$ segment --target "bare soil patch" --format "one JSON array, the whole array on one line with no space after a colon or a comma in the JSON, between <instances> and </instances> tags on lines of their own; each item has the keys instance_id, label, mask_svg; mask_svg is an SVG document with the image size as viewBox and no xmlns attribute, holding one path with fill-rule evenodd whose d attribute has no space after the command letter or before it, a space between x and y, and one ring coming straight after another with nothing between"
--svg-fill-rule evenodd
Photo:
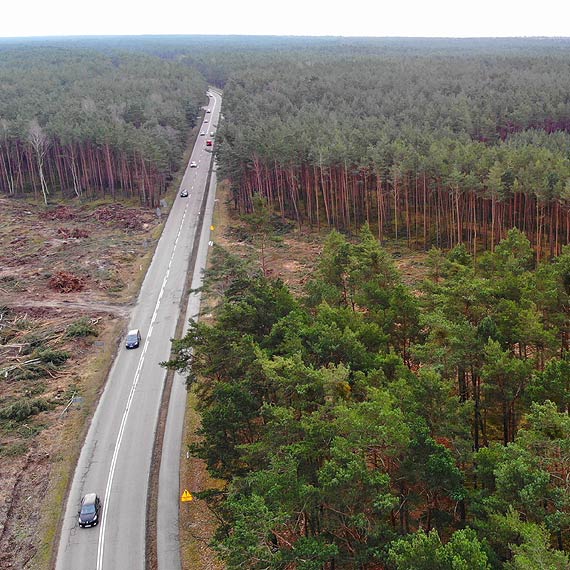
<instances>
[{"instance_id":1,"label":"bare soil patch","mask_svg":"<svg viewBox=\"0 0 570 570\"><path fill-rule=\"evenodd\" d=\"M94 408L132 305L156 242L160 222L153 211L117 203L67 204L49 208L28 202L0 198L2 221L0 225L0 569L48 568L62 502L89 417Z\"/></svg>"}]
</instances>

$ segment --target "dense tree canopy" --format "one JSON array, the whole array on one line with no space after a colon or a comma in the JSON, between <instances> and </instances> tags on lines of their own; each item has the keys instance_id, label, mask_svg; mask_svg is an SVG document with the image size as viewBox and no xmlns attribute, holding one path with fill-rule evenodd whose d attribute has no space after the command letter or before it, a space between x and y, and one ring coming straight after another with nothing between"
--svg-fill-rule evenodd
<instances>
[{"instance_id":1,"label":"dense tree canopy","mask_svg":"<svg viewBox=\"0 0 570 570\"><path fill-rule=\"evenodd\" d=\"M58 189L77 194L91 190L139 192L146 201L148 189L162 185L161 176L179 160L184 131L194 118L207 82L224 88L224 115L216 146L221 172L231 178L235 204L244 211L253 209L253 196L260 192L279 212L305 224L355 230L365 220L379 237L393 236L424 247L451 247L464 241L471 252L494 247L513 225L527 234L539 256L557 254L569 241L570 151L570 41L562 39L499 39L493 40L334 38L255 38L208 36L148 38L88 38L2 42L0 73L0 189L9 193Z\"/></svg>"},{"instance_id":2,"label":"dense tree canopy","mask_svg":"<svg viewBox=\"0 0 570 570\"><path fill-rule=\"evenodd\" d=\"M164 187L166 176L176 168L184 149L188 130L194 123L200 107L205 101L205 82L198 72L186 66L147 54L96 50L69 46L17 46L0 43L0 190L11 195L41 192L46 202L48 194L79 195L121 194L127 196L138 195L145 204L154 205Z\"/></svg>"},{"instance_id":3,"label":"dense tree canopy","mask_svg":"<svg viewBox=\"0 0 570 570\"><path fill-rule=\"evenodd\" d=\"M471 251L496 245L513 225L527 233L540 255L559 253L563 244L570 242L570 221L567 202L570 188L570 98L569 41L481 40L360 40L336 42L332 39L303 46L293 42L290 50L249 53L253 65L244 65L242 51L232 57L236 65L225 82L224 121L218 152L222 169L233 181L236 204L245 211L253 208L252 197L260 192L282 213L304 224L352 229L366 221L375 227L380 238L390 235L427 247L468 243Z\"/></svg>"},{"instance_id":4,"label":"dense tree canopy","mask_svg":"<svg viewBox=\"0 0 570 570\"><path fill-rule=\"evenodd\" d=\"M295 300L281 281L263 278L255 269L216 249L206 288L222 296L214 324L192 323L186 337L174 343L176 357L168 365L191 372L189 382L197 391L202 419L201 440L192 450L205 460L212 474L227 480L227 487L206 494L221 523L214 543L229 568L393 569L506 569L568 566L570 546L568 375L568 247L552 262L536 262L528 239L519 230L511 230L492 252L473 258L461 244L446 254L434 250L430 255L431 275L415 293L405 285L389 256L366 225L354 241L332 231L304 295Z\"/></svg>"}]
</instances>

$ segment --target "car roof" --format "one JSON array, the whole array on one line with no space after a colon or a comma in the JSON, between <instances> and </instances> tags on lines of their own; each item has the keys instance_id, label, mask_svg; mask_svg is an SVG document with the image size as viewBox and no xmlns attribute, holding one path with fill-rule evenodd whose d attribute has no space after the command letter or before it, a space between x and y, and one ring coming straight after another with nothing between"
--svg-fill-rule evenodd
<instances>
[{"instance_id":1,"label":"car roof","mask_svg":"<svg viewBox=\"0 0 570 570\"><path fill-rule=\"evenodd\" d=\"M139 331L139 329L133 329L128 332L128 335L137 335Z\"/></svg>"},{"instance_id":2,"label":"car roof","mask_svg":"<svg viewBox=\"0 0 570 570\"><path fill-rule=\"evenodd\" d=\"M85 495L82 501L83 504L90 504L95 503L97 497L96 493L89 493Z\"/></svg>"}]
</instances>

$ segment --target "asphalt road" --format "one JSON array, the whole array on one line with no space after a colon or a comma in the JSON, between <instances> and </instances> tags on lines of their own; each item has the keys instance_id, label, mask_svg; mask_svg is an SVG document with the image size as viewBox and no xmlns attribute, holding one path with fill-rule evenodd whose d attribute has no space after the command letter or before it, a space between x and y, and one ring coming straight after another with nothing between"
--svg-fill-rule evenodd
<instances>
[{"instance_id":1,"label":"asphalt road","mask_svg":"<svg viewBox=\"0 0 570 570\"><path fill-rule=\"evenodd\" d=\"M205 146L205 141L218 123L221 100L220 94L209 93L211 113L204 116L209 122L200 129L208 134L199 136L190 160L198 163L196 168L187 167L181 187L189 190L188 198L177 197L169 216L127 327L141 329L142 341L139 349L127 350L121 345L90 427L76 468L65 511L56 563L56 570L144 570L146 507L150 463L159 408L166 372L158 363L170 357L170 339L174 336L189 260L191 256L212 155L210 148ZM158 533L173 539L159 540L159 561L162 551L177 556L177 534L172 523L175 517L177 526L179 491L176 487L159 494ZM79 528L76 522L81 496L94 491L100 496L103 504L100 524L93 528ZM180 428L175 427L180 417L166 429L171 432L165 443L165 453L180 457ZM207 231L211 222L205 219L193 286L197 286L207 253ZM191 296L187 313L196 314L199 298ZM176 378L177 390L173 388L173 395L179 394L180 378ZM178 460L170 461L177 476ZM176 509L172 510L174 490L176 494ZM160 486L168 483L161 477ZM172 570L177 566L163 566Z\"/></svg>"},{"instance_id":2,"label":"asphalt road","mask_svg":"<svg viewBox=\"0 0 570 570\"><path fill-rule=\"evenodd\" d=\"M179 512L184 484L180 480L180 462L186 459L185 450L182 446L182 435L187 397L185 377L179 374L175 374L170 398L168 415L165 430L159 477L159 488L157 522L157 548L158 570L177 570L181 568L179 533ZM203 269L206 265L215 200L215 191L217 183L216 173L214 169L211 173L210 185L195 267L191 282L191 288L196 289L201 286ZM189 319L197 320L200 306L200 293L189 295L184 322L184 333L187 331Z\"/></svg>"}]
</instances>

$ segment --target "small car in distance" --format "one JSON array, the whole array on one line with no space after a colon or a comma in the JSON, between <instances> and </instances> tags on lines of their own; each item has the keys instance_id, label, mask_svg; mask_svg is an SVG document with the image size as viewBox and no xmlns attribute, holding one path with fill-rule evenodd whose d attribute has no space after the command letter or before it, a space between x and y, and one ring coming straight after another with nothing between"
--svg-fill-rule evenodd
<instances>
[{"instance_id":1,"label":"small car in distance","mask_svg":"<svg viewBox=\"0 0 570 570\"><path fill-rule=\"evenodd\" d=\"M200 136L205 136L206 132L205 131L201 131L200 134Z\"/></svg>"},{"instance_id":2,"label":"small car in distance","mask_svg":"<svg viewBox=\"0 0 570 570\"><path fill-rule=\"evenodd\" d=\"M141 339L141 335L139 329L133 329L128 332L126 339L125 345L127 349L138 348L140 344Z\"/></svg>"},{"instance_id":3,"label":"small car in distance","mask_svg":"<svg viewBox=\"0 0 570 570\"><path fill-rule=\"evenodd\" d=\"M185 189L184 189L180 192L180 196L183 197L188 197L188 191Z\"/></svg>"},{"instance_id":4,"label":"small car in distance","mask_svg":"<svg viewBox=\"0 0 570 570\"><path fill-rule=\"evenodd\" d=\"M191 161L190 163L190 167L192 168L196 168L197 167L197 163L195 161Z\"/></svg>"},{"instance_id":5,"label":"small car in distance","mask_svg":"<svg viewBox=\"0 0 570 570\"><path fill-rule=\"evenodd\" d=\"M85 528L95 526L99 523L101 504L99 497L94 493L88 493L82 498L80 510L78 514L78 522L79 526Z\"/></svg>"},{"instance_id":6,"label":"small car in distance","mask_svg":"<svg viewBox=\"0 0 570 570\"><path fill-rule=\"evenodd\" d=\"M208 119L204 119L204 123L208 123L210 121Z\"/></svg>"},{"instance_id":7,"label":"small car in distance","mask_svg":"<svg viewBox=\"0 0 570 570\"><path fill-rule=\"evenodd\" d=\"M212 140L208 139L207 141L206 139L206 146L212 146L213 144Z\"/></svg>"},{"instance_id":8,"label":"small car in distance","mask_svg":"<svg viewBox=\"0 0 570 570\"><path fill-rule=\"evenodd\" d=\"M208 109L207 108L206 113L210 114L208 113L211 113L211 111L212 110Z\"/></svg>"}]
</instances>

